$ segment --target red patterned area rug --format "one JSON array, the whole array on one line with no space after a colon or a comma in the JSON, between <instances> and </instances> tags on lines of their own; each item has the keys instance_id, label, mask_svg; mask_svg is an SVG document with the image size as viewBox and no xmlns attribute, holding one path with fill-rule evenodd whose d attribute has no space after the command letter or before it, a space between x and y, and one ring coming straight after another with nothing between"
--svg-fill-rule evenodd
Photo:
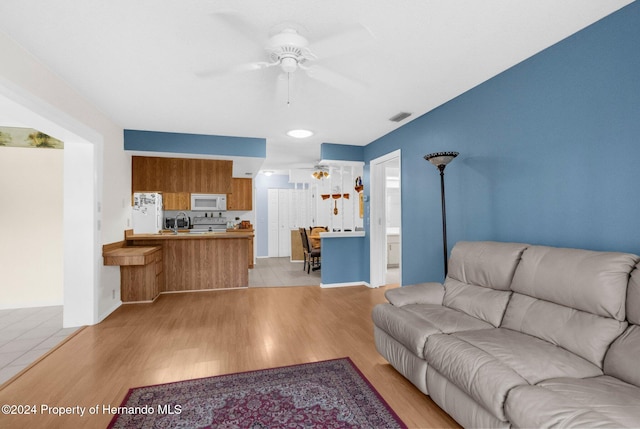
<instances>
[{"instance_id":1,"label":"red patterned area rug","mask_svg":"<svg viewBox=\"0 0 640 429\"><path fill-rule=\"evenodd\" d=\"M125 399L112 420L109 428L295 428L407 428L348 357L333 360L241 373L211 377L130 389Z\"/></svg>"}]
</instances>

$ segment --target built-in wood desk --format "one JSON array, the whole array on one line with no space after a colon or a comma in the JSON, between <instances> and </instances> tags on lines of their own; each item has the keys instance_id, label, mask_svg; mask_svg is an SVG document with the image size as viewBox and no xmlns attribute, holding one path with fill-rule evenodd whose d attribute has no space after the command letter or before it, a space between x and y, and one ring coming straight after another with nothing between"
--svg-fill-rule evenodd
<instances>
[{"instance_id":1,"label":"built-in wood desk","mask_svg":"<svg viewBox=\"0 0 640 429\"><path fill-rule=\"evenodd\" d=\"M159 246L133 246L129 247L121 247L110 250L103 251L104 265L111 265L120 266L121 280L121 300L126 303L139 302L151 302L157 298L163 285L164 279L162 275L163 265L162 248Z\"/></svg>"}]
</instances>

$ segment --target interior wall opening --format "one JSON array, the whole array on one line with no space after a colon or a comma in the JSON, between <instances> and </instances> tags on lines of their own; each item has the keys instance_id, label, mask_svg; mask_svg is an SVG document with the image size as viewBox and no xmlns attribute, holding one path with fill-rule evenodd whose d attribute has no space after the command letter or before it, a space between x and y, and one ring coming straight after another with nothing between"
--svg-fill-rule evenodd
<instances>
[{"instance_id":1,"label":"interior wall opening","mask_svg":"<svg viewBox=\"0 0 640 429\"><path fill-rule=\"evenodd\" d=\"M370 207L371 211L370 224L370 283L372 287L378 287L388 284L401 284L401 265L402 257L401 248L402 226L401 201L402 197L401 176L401 151L398 150L382 156L371 161L371 197Z\"/></svg>"},{"instance_id":2,"label":"interior wall opening","mask_svg":"<svg viewBox=\"0 0 640 429\"><path fill-rule=\"evenodd\" d=\"M63 212L61 229L63 238L62 255L63 289L62 298L63 312L63 327L71 327L94 324L98 322L98 313L97 290L99 282L99 267L101 255L99 213L99 189L98 184L101 174L99 162L102 142L101 136L46 103L26 92L0 84L0 119L33 128L63 141L65 146L63 157ZM88 138L80 137L74 130L91 136ZM41 215L46 216L47 207L43 204ZM20 288L19 284L5 285L8 288ZM37 297L34 297L33 306L37 305Z\"/></svg>"}]
</instances>

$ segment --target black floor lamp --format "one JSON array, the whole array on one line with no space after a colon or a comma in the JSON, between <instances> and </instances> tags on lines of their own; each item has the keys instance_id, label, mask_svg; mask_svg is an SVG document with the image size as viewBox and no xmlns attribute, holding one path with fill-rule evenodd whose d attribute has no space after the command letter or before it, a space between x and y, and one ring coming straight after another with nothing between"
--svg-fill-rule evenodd
<instances>
[{"instance_id":1,"label":"black floor lamp","mask_svg":"<svg viewBox=\"0 0 640 429\"><path fill-rule=\"evenodd\" d=\"M441 195L442 217L443 239L444 270L445 277L447 276L448 270L447 238L446 217L444 173L446 165L452 161L460 153L456 152L438 152L430 154L424 156L424 159L430 162L437 167L440 172L441 186Z\"/></svg>"}]
</instances>

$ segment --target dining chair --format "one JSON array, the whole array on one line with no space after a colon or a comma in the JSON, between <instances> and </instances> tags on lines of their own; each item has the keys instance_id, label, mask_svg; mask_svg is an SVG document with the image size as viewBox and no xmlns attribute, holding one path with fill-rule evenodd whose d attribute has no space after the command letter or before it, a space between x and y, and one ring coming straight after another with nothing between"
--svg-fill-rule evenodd
<instances>
[{"instance_id":1,"label":"dining chair","mask_svg":"<svg viewBox=\"0 0 640 429\"><path fill-rule=\"evenodd\" d=\"M305 269L309 275L311 270L315 271L320 268L321 254L321 250L318 248L313 248L311 247L307 232L305 228L299 228L301 239L303 246L304 257L303 272Z\"/></svg>"}]
</instances>

